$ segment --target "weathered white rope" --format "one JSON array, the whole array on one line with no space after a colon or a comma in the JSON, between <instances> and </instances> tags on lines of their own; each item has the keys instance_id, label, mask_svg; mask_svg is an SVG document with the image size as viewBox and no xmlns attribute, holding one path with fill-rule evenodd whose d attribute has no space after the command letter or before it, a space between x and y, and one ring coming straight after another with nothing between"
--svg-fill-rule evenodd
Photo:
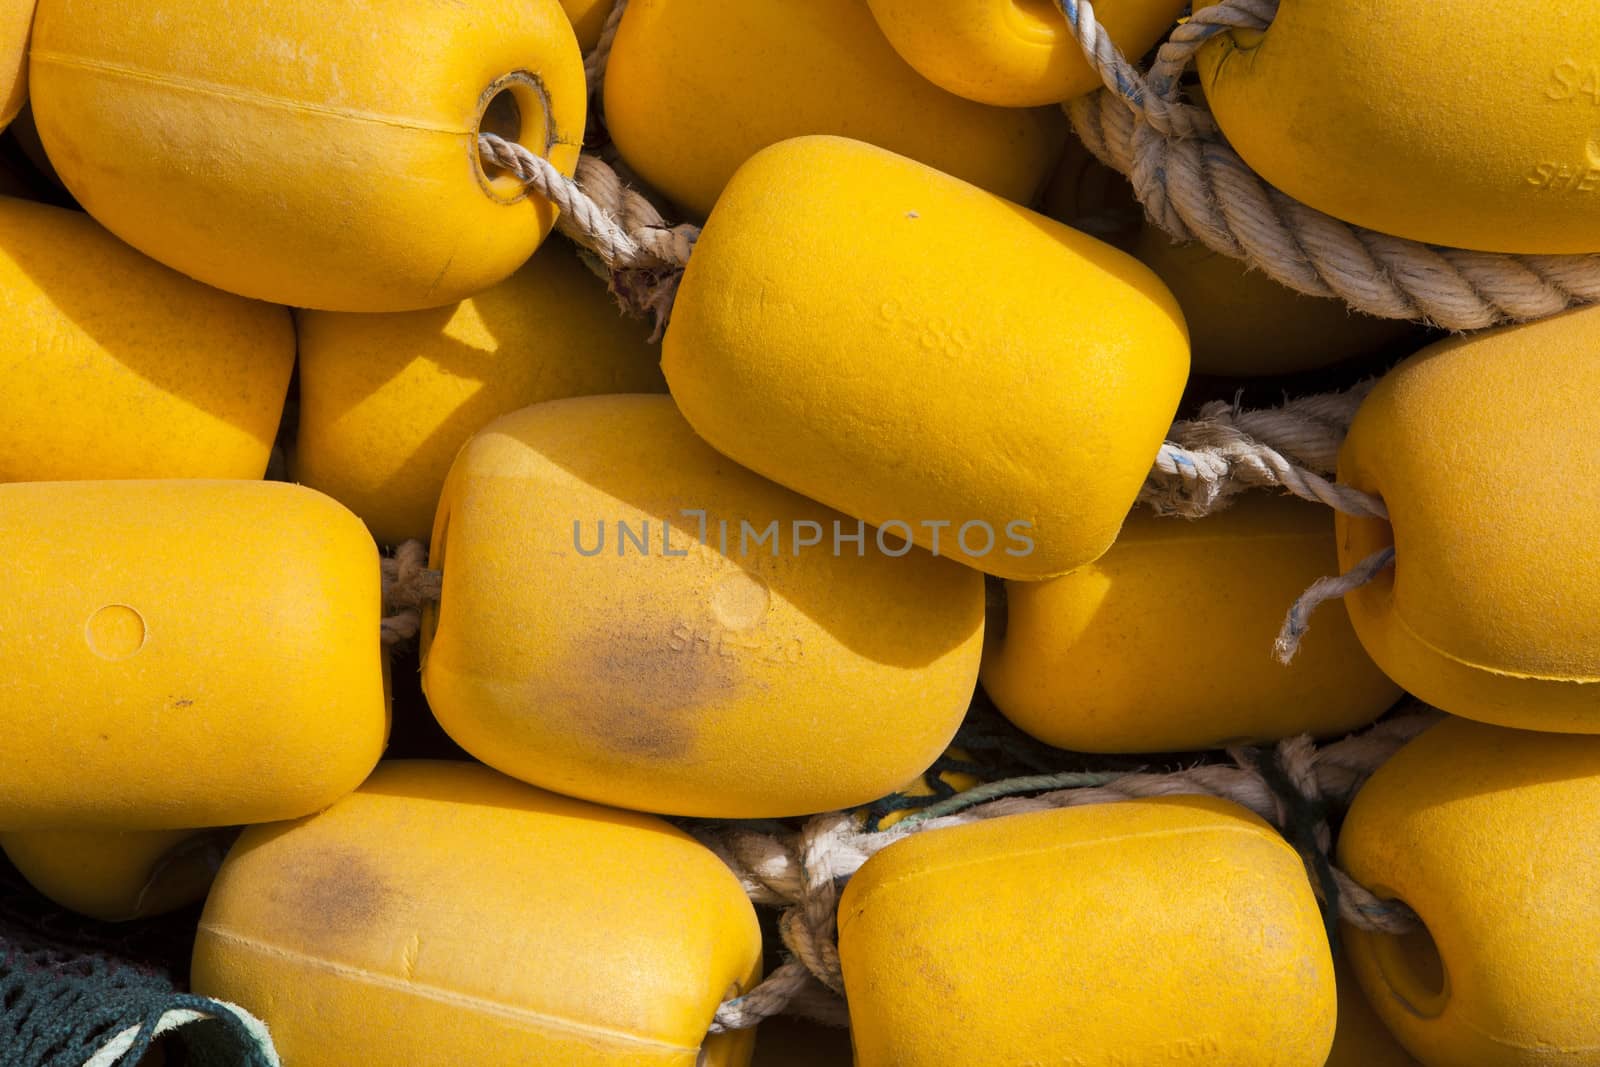
<instances>
[{"instance_id":1,"label":"weathered white rope","mask_svg":"<svg viewBox=\"0 0 1600 1067\"><path fill-rule=\"evenodd\" d=\"M1290 457L1310 470L1330 474L1336 469L1339 451L1355 415L1375 383L1375 379L1368 379L1342 392L1319 394L1294 399L1277 408L1250 410L1213 403L1201 408L1200 419L1224 420L1240 432Z\"/></svg>"},{"instance_id":2,"label":"weathered white rope","mask_svg":"<svg viewBox=\"0 0 1600 1067\"><path fill-rule=\"evenodd\" d=\"M699 229L688 223L669 227L648 200L624 186L611 168L589 153L580 157L576 175L570 179L547 160L516 143L490 133L479 133L479 148L484 160L514 175L561 211L558 229L598 255L609 268L680 268L686 264Z\"/></svg>"},{"instance_id":3,"label":"weathered white rope","mask_svg":"<svg viewBox=\"0 0 1600 1067\"><path fill-rule=\"evenodd\" d=\"M275 1067L281 1063L267 1028L261 1020L239 1006L224 1001L213 1001L209 1012L186 1008L169 1010L162 1014L151 1029L151 1037L155 1038L216 1017L225 1012L233 1016L253 1042L266 1063ZM144 1026L133 1026L117 1033L88 1060L82 1067L121 1067L126 1056L135 1046L144 1031Z\"/></svg>"},{"instance_id":4,"label":"weathered white rope","mask_svg":"<svg viewBox=\"0 0 1600 1067\"><path fill-rule=\"evenodd\" d=\"M599 258L610 277L610 288L626 312L655 320L655 341L665 328L682 274L700 230L692 224L668 225L651 202L627 186L609 165L593 153L580 154L574 177L569 178L548 161L520 145L493 134L479 132L479 151L485 162L513 174L559 209L557 229Z\"/></svg>"},{"instance_id":5,"label":"weathered white rope","mask_svg":"<svg viewBox=\"0 0 1600 1067\"><path fill-rule=\"evenodd\" d=\"M1073 101L1067 109L1080 139L1100 160L1131 179L1137 196L1152 220L1177 240L1198 240L1211 249L1259 269L1282 284L1310 295L1341 298L1354 308L1379 317L1425 320L1456 331L1543 318L1573 305L1600 301L1600 255L1537 256L1484 253L1427 245L1350 225L1293 200L1258 177L1226 142L1205 109L1181 101L1180 74L1208 39L1228 29L1266 30L1277 12L1278 0L1230 0L1204 9L1172 32L1146 76L1133 68L1099 27L1091 0L1056 0L1106 88Z\"/></svg>"},{"instance_id":6,"label":"weathered white rope","mask_svg":"<svg viewBox=\"0 0 1600 1067\"><path fill-rule=\"evenodd\" d=\"M1370 381L1343 393L1323 394L1290 401L1279 408L1249 411L1218 402L1205 405L1195 419L1175 422L1137 499L1159 514L1196 518L1222 509L1238 494L1255 488L1277 488L1355 516L1387 517L1387 510L1380 499L1331 480L1339 449L1354 413L1371 385Z\"/></svg>"},{"instance_id":7,"label":"weathered white rope","mask_svg":"<svg viewBox=\"0 0 1600 1067\"><path fill-rule=\"evenodd\" d=\"M873 854L910 834L1011 815L1138 798L1191 795L1222 797L1240 804L1282 829L1297 817L1292 808L1308 806L1318 814L1306 860L1309 870L1325 869L1333 876L1340 919L1362 929L1401 933L1415 928L1415 916L1403 903L1380 899L1326 861L1332 837L1323 809L1346 806L1365 780L1404 744L1438 721L1439 713L1426 709L1392 718L1364 732L1318 748L1309 737L1292 738L1274 746L1269 756L1298 796L1283 796L1245 750L1234 753L1235 765L1206 764L1171 774L1072 774L1015 779L978 787L910 815L886 831L866 832L863 820L844 812L813 817L800 832L786 838L733 825L703 828L699 837L728 864L757 903L786 908L778 927L791 959L750 992L722 1006L712 1030L740 1029L791 1009L792 997L806 995L808 1014L819 1015L815 998L820 988L842 994L843 980L838 959L836 917L841 888ZM1313 876L1320 896L1327 889Z\"/></svg>"},{"instance_id":8,"label":"weathered white rope","mask_svg":"<svg viewBox=\"0 0 1600 1067\"><path fill-rule=\"evenodd\" d=\"M751 1028L778 1014L798 1016L829 1026L843 1028L849 1025L848 1012L842 999L817 981L804 964L795 958L779 966L748 994L726 1002L720 1006L708 1031L714 1034Z\"/></svg>"}]
</instances>

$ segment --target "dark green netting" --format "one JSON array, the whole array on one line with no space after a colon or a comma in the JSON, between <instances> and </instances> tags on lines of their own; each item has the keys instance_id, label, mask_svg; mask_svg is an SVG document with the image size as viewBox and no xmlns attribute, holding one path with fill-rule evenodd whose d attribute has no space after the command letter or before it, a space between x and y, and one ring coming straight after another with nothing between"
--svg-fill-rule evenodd
<instances>
[{"instance_id":1,"label":"dark green netting","mask_svg":"<svg viewBox=\"0 0 1600 1067\"><path fill-rule=\"evenodd\" d=\"M169 1067L267 1067L275 1062L241 1020L212 1001L186 992L188 962L198 915L194 908L160 920L124 925L100 923L67 913L36 894L7 862L0 858L0 1067L83 1067L117 1036L137 1027L137 1036L123 1037L127 1050L113 1061L119 1067L136 1065L153 1042L157 1025L165 1013L187 1009L216 1017L182 1026L163 1041Z\"/></svg>"}]
</instances>

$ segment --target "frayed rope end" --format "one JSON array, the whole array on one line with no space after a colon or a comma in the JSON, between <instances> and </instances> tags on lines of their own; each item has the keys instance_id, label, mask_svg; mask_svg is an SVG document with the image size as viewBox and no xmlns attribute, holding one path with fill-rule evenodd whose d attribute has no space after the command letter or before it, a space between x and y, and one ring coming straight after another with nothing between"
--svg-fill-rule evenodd
<instances>
[{"instance_id":1,"label":"frayed rope end","mask_svg":"<svg viewBox=\"0 0 1600 1067\"><path fill-rule=\"evenodd\" d=\"M1309 629L1311 616L1321 605L1368 584L1380 573L1393 565L1395 558L1394 546L1388 546L1363 560L1348 572L1342 575L1318 579L1295 602L1289 609L1274 645L1274 657L1282 664L1289 665L1297 654L1304 636Z\"/></svg>"}]
</instances>

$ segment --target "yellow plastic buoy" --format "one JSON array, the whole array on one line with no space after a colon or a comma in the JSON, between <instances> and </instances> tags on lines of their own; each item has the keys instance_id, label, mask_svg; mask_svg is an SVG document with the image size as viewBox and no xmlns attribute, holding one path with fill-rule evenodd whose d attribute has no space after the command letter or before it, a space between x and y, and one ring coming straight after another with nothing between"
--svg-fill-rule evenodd
<instances>
[{"instance_id":1,"label":"yellow plastic buoy","mask_svg":"<svg viewBox=\"0 0 1600 1067\"><path fill-rule=\"evenodd\" d=\"M221 6L204 0L129 5L121 0L40 0L29 63L33 110L44 147L69 190L108 229L144 252L203 282L243 295L296 306L349 311L395 311L450 304L504 279L526 260L554 225L554 206L479 159L479 131L500 134L572 174L584 131L587 90L573 29L558 0L456 0L448 5L379 0L331 16L322 0L246 0Z\"/></svg>"},{"instance_id":2,"label":"yellow plastic buoy","mask_svg":"<svg viewBox=\"0 0 1600 1067\"><path fill-rule=\"evenodd\" d=\"M1375 662L1410 694L1454 714L1515 727L1581 733L1600 733L1600 559L1592 535L1600 516L1600 481L1595 478L1592 433L1600 408L1600 361L1574 356L1600 348L1600 308L1585 308L1531 324L1483 332L1430 346L1386 375L1359 410L1339 459L1339 480L1385 499L1390 521L1337 517L1342 569L1390 546L1395 565L1344 598L1357 633Z\"/></svg>"},{"instance_id":3,"label":"yellow plastic buoy","mask_svg":"<svg viewBox=\"0 0 1600 1067\"><path fill-rule=\"evenodd\" d=\"M1535 733L1449 718L1410 743L1375 774L1357 796L1342 829L1338 857L1349 874L1382 897L1399 899L1415 910L1424 928L1401 936L1345 930L1350 962L1375 1011L1409 1051L1431 1067L1523 1067L1592 1064L1600 1047L1600 1019L1592 999L1600 978L1600 881L1600 834L1592 815L1600 805L1600 738Z\"/></svg>"},{"instance_id":4,"label":"yellow plastic buoy","mask_svg":"<svg viewBox=\"0 0 1600 1067\"><path fill-rule=\"evenodd\" d=\"M0 370L9 390L5 433L0 435L0 481L196 477L259 479L266 469L295 357L293 326L285 309L242 299L193 282L129 248L81 213L0 197L0 288L7 300L0 321Z\"/></svg>"},{"instance_id":5,"label":"yellow plastic buoy","mask_svg":"<svg viewBox=\"0 0 1600 1067\"><path fill-rule=\"evenodd\" d=\"M388 730L379 641L380 599L377 552L360 521L328 498L296 486L269 482L128 481L0 484L0 540L8 552L10 583L0 607L0 718L9 725L0 760L0 830L150 830L221 826L297 817L325 806L359 784L378 760Z\"/></svg>"},{"instance_id":6,"label":"yellow plastic buoy","mask_svg":"<svg viewBox=\"0 0 1600 1067\"><path fill-rule=\"evenodd\" d=\"M564 242L552 242L508 280L453 307L392 314L305 312L298 315L300 414L292 468L295 479L336 498L365 520L380 544L428 538L441 489L452 459L470 435L499 416L543 400L598 393L664 391L656 349L646 344L649 327L621 316L607 292Z\"/></svg>"},{"instance_id":7,"label":"yellow plastic buoy","mask_svg":"<svg viewBox=\"0 0 1600 1067\"><path fill-rule=\"evenodd\" d=\"M878 25L899 54L922 75L946 90L972 100L1003 107L1025 107L1066 101L1100 88L1102 80L1088 63L1057 0L868 0ZM1174 24L1187 5L1181 0L1115 0L1095 6L1100 28L1127 56L1138 57L1151 48Z\"/></svg>"},{"instance_id":8,"label":"yellow plastic buoy","mask_svg":"<svg viewBox=\"0 0 1600 1067\"><path fill-rule=\"evenodd\" d=\"M1200 1063L1222 1067L1322 1067L1336 1026L1334 975L1325 930L1300 857L1262 821L1235 805L1209 798L1169 798L1018 815L908 836L868 860L845 889L839 910L839 945L858 1067L931 1067L952 1064L1115 1064Z\"/></svg>"},{"instance_id":9,"label":"yellow plastic buoy","mask_svg":"<svg viewBox=\"0 0 1600 1067\"><path fill-rule=\"evenodd\" d=\"M884 552L869 528L741 469L699 442L667 396L607 396L553 401L498 420L463 447L446 484L434 533L431 565L444 571L441 601L424 615L423 685L440 724L468 753L508 774L558 792L638 810L723 818L791 816L858 805L890 793L931 765L953 737L974 692L983 628L983 586L979 574L893 541Z\"/></svg>"},{"instance_id":10,"label":"yellow plastic buoy","mask_svg":"<svg viewBox=\"0 0 1600 1067\"><path fill-rule=\"evenodd\" d=\"M834 137L807 137L769 148L740 169L706 226L685 274L664 343L663 368L673 395L694 429L717 450L771 479L927 548L1003 578L1036 579L1061 574L1096 558L1109 547L1147 475L1177 407L1189 367L1185 327L1175 301L1149 269L1100 241L885 150Z\"/></svg>"},{"instance_id":11,"label":"yellow plastic buoy","mask_svg":"<svg viewBox=\"0 0 1600 1067\"><path fill-rule=\"evenodd\" d=\"M0 5L0 129L4 129L17 115L27 101L27 58L29 37L34 14L35 0L4 0Z\"/></svg>"},{"instance_id":12,"label":"yellow plastic buoy","mask_svg":"<svg viewBox=\"0 0 1600 1067\"><path fill-rule=\"evenodd\" d=\"M232 831L159 830L155 831L41 831L0 833L0 848L34 888L60 906L101 921L128 921L166 914L203 900L232 837Z\"/></svg>"},{"instance_id":13,"label":"yellow plastic buoy","mask_svg":"<svg viewBox=\"0 0 1600 1067\"><path fill-rule=\"evenodd\" d=\"M751 1034L706 1035L718 1004L752 987L761 972L761 935L754 911L734 876L711 851L660 819L596 806L536 790L473 764L397 761L384 763L364 786L326 811L293 824L248 829L227 857L203 914L192 963L194 992L241 1005L267 1023L283 1061L296 1067L536 1064L552 1067L742 1067L749 1062Z\"/></svg>"},{"instance_id":14,"label":"yellow plastic buoy","mask_svg":"<svg viewBox=\"0 0 1600 1067\"><path fill-rule=\"evenodd\" d=\"M792 137L827 133L864 140L918 160L1018 202L1030 203L1046 181L1066 138L1066 122L1058 109L1008 110L984 106L948 93L924 79L899 57L878 29L864 0L738 0L631 0L618 30L605 79L604 103L607 126L625 160L642 178L698 219L706 216L739 166L760 149Z\"/></svg>"},{"instance_id":15,"label":"yellow plastic buoy","mask_svg":"<svg viewBox=\"0 0 1600 1067\"><path fill-rule=\"evenodd\" d=\"M1186 750L1278 739L1306 732L1324 736L1344 732L1373 721L1401 696L1400 688L1381 673L1361 647L1340 604L1330 604L1307 636L1300 655L1285 669L1270 654L1286 606L1316 579L1337 570L1337 551L1329 509L1290 497L1255 494L1242 497L1229 509L1196 521L1159 517L1142 509L1134 511L1111 550L1095 562L1050 582L1007 582L1006 626L990 634L981 676L985 690L1013 723L1049 744L1069 750L1119 753Z\"/></svg>"},{"instance_id":16,"label":"yellow plastic buoy","mask_svg":"<svg viewBox=\"0 0 1600 1067\"><path fill-rule=\"evenodd\" d=\"M1267 31L1239 30L1217 34L1198 54L1201 84L1222 131L1247 163L1273 185L1315 209L1381 232L1443 245L1511 253L1587 253L1600 249L1600 144L1595 121L1600 95L1600 26L1589 7L1552 5L1543 0L1516 0L1498 5L1494 22L1484 21L1478 0L1438 0L1420 6L1374 0L1313 0L1281 6Z\"/></svg>"}]
</instances>

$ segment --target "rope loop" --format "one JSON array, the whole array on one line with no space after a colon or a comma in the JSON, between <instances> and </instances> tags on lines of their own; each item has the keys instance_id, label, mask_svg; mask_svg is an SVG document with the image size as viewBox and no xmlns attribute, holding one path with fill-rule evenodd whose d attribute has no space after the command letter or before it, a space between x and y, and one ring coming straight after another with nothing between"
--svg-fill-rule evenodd
<instances>
[{"instance_id":1,"label":"rope loop","mask_svg":"<svg viewBox=\"0 0 1600 1067\"><path fill-rule=\"evenodd\" d=\"M1206 108L1183 101L1180 80L1200 49L1222 32L1267 30L1278 10L1278 0L1229 0L1203 9L1171 32L1147 74L1134 69L1099 26L1090 0L1056 0L1085 56L1106 87L1071 102L1066 109L1081 140L1097 158L1129 179L1150 220L1178 241L1199 241L1213 251L1238 260L1294 290L1314 296L1337 297L1355 309L1377 317L1420 320L1456 331L1545 318L1569 307L1600 301L1600 254L1545 256L1490 253L1434 246L1350 225L1290 198L1259 177L1227 143Z\"/></svg>"}]
</instances>

